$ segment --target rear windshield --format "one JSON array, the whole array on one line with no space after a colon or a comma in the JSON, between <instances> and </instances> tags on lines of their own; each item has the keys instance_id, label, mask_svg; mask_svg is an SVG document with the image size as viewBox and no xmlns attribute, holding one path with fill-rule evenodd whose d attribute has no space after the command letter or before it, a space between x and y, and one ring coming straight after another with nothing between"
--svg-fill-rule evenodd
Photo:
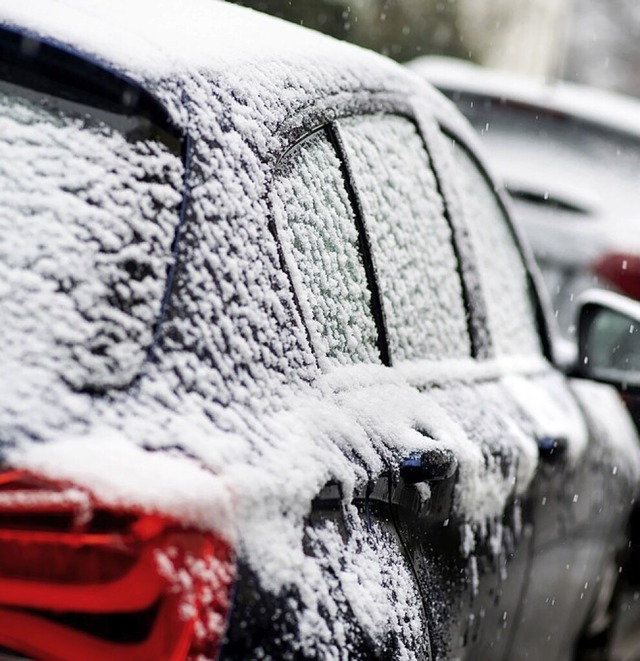
<instances>
[{"instance_id":1,"label":"rear windshield","mask_svg":"<svg viewBox=\"0 0 640 661\"><path fill-rule=\"evenodd\" d=\"M182 197L183 168L179 142L142 117L111 113L0 80L0 320L0 369L54 368L61 378L77 389L99 389L123 385L134 377L148 353L161 306Z\"/></svg>"}]
</instances>

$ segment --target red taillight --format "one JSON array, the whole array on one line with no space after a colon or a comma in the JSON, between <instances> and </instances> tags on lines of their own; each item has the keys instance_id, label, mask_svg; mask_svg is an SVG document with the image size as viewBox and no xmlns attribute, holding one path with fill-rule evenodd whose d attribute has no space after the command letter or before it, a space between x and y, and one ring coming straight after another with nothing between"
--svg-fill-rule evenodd
<instances>
[{"instance_id":1,"label":"red taillight","mask_svg":"<svg viewBox=\"0 0 640 661\"><path fill-rule=\"evenodd\" d=\"M45 661L175 661L216 656L229 607L229 596L235 568L229 544L215 535L184 527L173 519L132 509L108 507L83 490L70 485L43 480L21 471L0 472L0 648Z\"/></svg>"},{"instance_id":2,"label":"red taillight","mask_svg":"<svg viewBox=\"0 0 640 661\"><path fill-rule=\"evenodd\" d=\"M640 300L640 255L621 253L610 253L601 257L594 263L592 268L593 272L607 284L613 286L622 293L637 300Z\"/></svg>"}]
</instances>

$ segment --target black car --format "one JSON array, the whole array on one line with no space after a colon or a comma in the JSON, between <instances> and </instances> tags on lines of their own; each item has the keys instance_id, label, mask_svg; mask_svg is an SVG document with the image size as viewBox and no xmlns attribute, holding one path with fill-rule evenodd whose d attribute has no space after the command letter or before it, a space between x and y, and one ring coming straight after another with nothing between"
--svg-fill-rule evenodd
<instances>
[{"instance_id":1,"label":"black car","mask_svg":"<svg viewBox=\"0 0 640 661\"><path fill-rule=\"evenodd\" d=\"M119 3L63 1L52 14L44 0L0 8L0 375L0 650L6 659L151 661L189 659L585 659L605 652L615 590L627 545L626 529L640 467L638 439L617 392L608 386L564 376L553 364L547 323L533 268L485 171L470 129L450 103L412 74L382 57L215 0L135 2L123 13ZM600 347L598 319L614 311L606 301L584 317L585 359ZM632 365L624 364L608 380L633 380Z\"/></svg>"}]
</instances>

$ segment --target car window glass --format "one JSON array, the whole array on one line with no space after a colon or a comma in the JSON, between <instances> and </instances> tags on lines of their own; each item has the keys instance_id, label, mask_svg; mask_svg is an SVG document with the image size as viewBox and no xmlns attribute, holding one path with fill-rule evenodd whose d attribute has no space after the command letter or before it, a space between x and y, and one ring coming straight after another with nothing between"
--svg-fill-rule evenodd
<instances>
[{"instance_id":1,"label":"car window glass","mask_svg":"<svg viewBox=\"0 0 640 661\"><path fill-rule=\"evenodd\" d=\"M62 377L74 387L98 389L127 383L143 364L153 340L154 326L160 313L168 269L172 261L171 247L179 220L183 169L180 153L151 133L128 135L121 128L141 126L140 120L118 116L0 81L0 274L3 282L12 284L0 294L0 316L31 330L33 343L55 366L73 364L73 370L66 369ZM21 334L3 323L3 347ZM31 359L25 354L7 352L25 366ZM73 360L66 362L59 354L71 353Z\"/></svg>"},{"instance_id":2,"label":"car window glass","mask_svg":"<svg viewBox=\"0 0 640 661\"><path fill-rule=\"evenodd\" d=\"M450 146L458 179L463 214L469 231L475 254L480 278L486 300L489 327L497 355L539 354L541 350L534 310L529 291L527 272L523 259L505 214L488 180L465 148L447 137L446 142Z\"/></svg>"},{"instance_id":3,"label":"car window glass","mask_svg":"<svg viewBox=\"0 0 640 661\"><path fill-rule=\"evenodd\" d=\"M355 218L337 154L324 133L318 132L301 144L286 160L275 183L273 202L274 213L291 275L311 332L322 353L338 364L358 362L379 362L378 334L372 311L371 294L368 288Z\"/></svg>"},{"instance_id":4,"label":"car window glass","mask_svg":"<svg viewBox=\"0 0 640 661\"><path fill-rule=\"evenodd\" d=\"M370 239L386 319L390 352L394 361L424 358L438 358L470 355L470 343L457 260L452 244L452 234L444 213L444 207L424 144L413 123L397 115L349 119L340 123L340 130Z\"/></svg>"}]
</instances>

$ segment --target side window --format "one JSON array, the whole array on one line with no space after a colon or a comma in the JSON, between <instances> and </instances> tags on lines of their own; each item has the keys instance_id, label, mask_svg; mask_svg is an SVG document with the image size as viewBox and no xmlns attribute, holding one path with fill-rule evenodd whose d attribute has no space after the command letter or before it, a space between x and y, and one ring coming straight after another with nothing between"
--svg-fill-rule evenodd
<instances>
[{"instance_id":1,"label":"side window","mask_svg":"<svg viewBox=\"0 0 640 661\"><path fill-rule=\"evenodd\" d=\"M375 264L386 321L390 354L394 362L424 358L435 359L470 355L471 351L462 287L457 260L452 243L452 233L444 213L444 206L425 146L414 124L403 117L384 115L350 119L340 122L340 133L361 206Z\"/></svg>"},{"instance_id":2,"label":"side window","mask_svg":"<svg viewBox=\"0 0 640 661\"><path fill-rule=\"evenodd\" d=\"M372 312L372 299L363 262L355 216L345 184L340 159L323 131L313 135L294 150L281 167L276 178L272 200L273 211L285 259L305 318L314 341L322 353L335 363L380 362L377 327Z\"/></svg>"},{"instance_id":3,"label":"side window","mask_svg":"<svg viewBox=\"0 0 640 661\"><path fill-rule=\"evenodd\" d=\"M488 323L497 355L534 354L539 355L541 350L534 310L529 291L526 267L508 221L492 187L468 151L452 139L444 137L450 147L458 180L458 192L461 198L462 210L474 250L482 288L486 299Z\"/></svg>"}]
</instances>

